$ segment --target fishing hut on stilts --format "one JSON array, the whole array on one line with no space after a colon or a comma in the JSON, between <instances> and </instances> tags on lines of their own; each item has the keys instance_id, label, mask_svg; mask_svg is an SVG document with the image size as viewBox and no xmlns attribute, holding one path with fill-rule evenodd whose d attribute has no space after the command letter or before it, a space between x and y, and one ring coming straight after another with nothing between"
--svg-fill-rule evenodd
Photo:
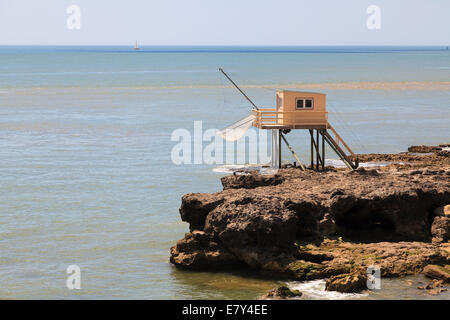
<instances>
[{"instance_id":1,"label":"fishing hut on stilts","mask_svg":"<svg viewBox=\"0 0 450 320\"><path fill-rule=\"evenodd\" d=\"M226 77L244 96L253 106L251 115L222 130L220 134L225 138L232 136L234 139L243 135L242 132L252 125L257 128L267 130L271 130L271 149L272 153L271 166L281 168L281 146L283 141L286 145L303 170L306 169L284 136L292 130L297 130L301 129L309 131L311 146L311 169L320 170L325 170L325 141L350 170L358 168L359 162L356 156L347 144L331 125L328 121L328 113L326 109L326 95L322 93L306 92L282 90L276 92L276 104L275 108L258 108L223 70L219 69Z\"/></svg>"}]
</instances>

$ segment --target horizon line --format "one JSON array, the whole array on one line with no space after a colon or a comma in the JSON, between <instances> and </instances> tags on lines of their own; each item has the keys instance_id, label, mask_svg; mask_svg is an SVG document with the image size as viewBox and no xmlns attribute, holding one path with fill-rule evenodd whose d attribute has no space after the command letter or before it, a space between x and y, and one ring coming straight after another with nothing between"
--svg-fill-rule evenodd
<instances>
[{"instance_id":1,"label":"horizon line","mask_svg":"<svg viewBox=\"0 0 450 320\"><path fill-rule=\"evenodd\" d=\"M399 44L401 45L385 44L370 45L364 44L304 44L300 45L288 44L285 45L281 44L273 45L275 44L138 44L142 48L143 46L150 47L446 47L450 46L450 44ZM0 44L0 46L122 46L126 47L133 46L131 42L130 44Z\"/></svg>"}]
</instances>

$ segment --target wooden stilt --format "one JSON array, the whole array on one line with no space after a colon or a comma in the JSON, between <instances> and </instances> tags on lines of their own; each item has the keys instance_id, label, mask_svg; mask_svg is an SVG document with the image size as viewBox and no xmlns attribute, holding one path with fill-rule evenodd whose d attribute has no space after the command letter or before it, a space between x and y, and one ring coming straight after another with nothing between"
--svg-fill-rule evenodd
<instances>
[{"instance_id":1,"label":"wooden stilt","mask_svg":"<svg viewBox=\"0 0 450 320\"><path fill-rule=\"evenodd\" d=\"M319 141L320 143L319 136L319 130L316 129L316 170L319 171L320 162L320 156Z\"/></svg>"},{"instance_id":2,"label":"wooden stilt","mask_svg":"<svg viewBox=\"0 0 450 320\"><path fill-rule=\"evenodd\" d=\"M322 158L320 154L319 143L320 143L319 136L319 131L317 130L316 136L317 134L316 140L314 140L314 134L313 130L310 131L311 137L311 142L312 146L311 153L311 159L312 159L311 163L311 167L314 171L314 169L319 170L320 163L321 165L322 163ZM316 162L314 166L314 152L315 150L316 158Z\"/></svg>"},{"instance_id":3,"label":"wooden stilt","mask_svg":"<svg viewBox=\"0 0 450 320\"><path fill-rule=\"evenodd\" d=\"M279 151L278 159L279 161L278 166L281 170L281 158L282 154L281 149L282 151L281 142L281 135L282 133L280 129L279 128L278 137L278 147L279 147L278 151Z\"/></svg>"},{"instance_id":4,"label":"wooden stilt","mask_svg":"<svg viewBox=\"0 0 450 320\"><path fill-rule=\"evenodd\" d=\"M313 130L309 129L310 134L311 138L311 169L314 169L314 151L313 147L314 143Z\"/></svg>"},{"instance_id":5,"label":"wooden stilt","mask_svg":"<svg viewBox=\"0 0 450 320\"><path fill-rule=\"evenodd\" d=\"M322 170L325 171L325 148L324 137L323 132L326 130L322 130Z\"/></svg>"}]
</instances>

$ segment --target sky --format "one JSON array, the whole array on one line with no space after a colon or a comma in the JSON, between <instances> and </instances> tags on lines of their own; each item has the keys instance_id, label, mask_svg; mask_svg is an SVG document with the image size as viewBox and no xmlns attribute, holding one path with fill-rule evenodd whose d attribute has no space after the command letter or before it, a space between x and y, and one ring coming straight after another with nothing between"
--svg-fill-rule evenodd
<instances>
[{"instance_id":1,"label":"sky","mask_svg":"<svg viewBox=\"0 0 450 320\"><path fill-rule=\"evenodd\" d=\"M176 0L7 0L0 0L0 45L132 45L137 40L141 46L150 45L330 45L450 45L450 0L444 0ZM379 29L369 29L366 22L373 12L367 14L367 8L375 4L379 9ZM67 10L72 4L79 8L79 28L74 28L72 12L68 14ZM70 18L72 30L66 24Z\"/></svg>"}]
</instances>

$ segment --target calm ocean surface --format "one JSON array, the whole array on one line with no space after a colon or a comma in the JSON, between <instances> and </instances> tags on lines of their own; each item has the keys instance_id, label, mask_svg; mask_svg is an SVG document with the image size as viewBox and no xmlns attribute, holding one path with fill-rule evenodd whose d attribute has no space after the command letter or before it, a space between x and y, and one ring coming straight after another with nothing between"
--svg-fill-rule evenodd
<instances>
[{"instance_id":1,"label":"calm ocean surface","mask_svg":"<svg viewBox=\"0 0 450 320\"><path fill-rule=\"evenodd\" d=\"M356 152L401 152L411 145L450 143L450 52L444 48L344 47L145 47L138 53L127 47L0 47L0 298L85 298L188 299L256 298L274 286L274 282L255 278L252 274L198 273L178 271L168 263L169 248L188 231L188 225L180 221L178 210L182 194L190 192L215 192L221 189L219 178L223 175L212 165L174 165L171 160L171 151L176 142L171 141L171 133L179 127L193 131L194 120L203 120L203 129L221 128L249 114L250 106L217 70L220 66L238 83L259 106L270 107L274 104L275 90L290 87L326 93L330 121ZM428 298L416 290L405 290L404 280L386 280L385 291L360 298ZM65 268L74 264L80 266L82 274L82 290L67 290ZM300 156L307 160L309 149L306 133L289 133L288 138ZM331 160L334 156L329 150L327 157ZM314 291L321 284L313 283ZM286 153L283 159L292 160Z\"/></svg>"}]
</instances>

